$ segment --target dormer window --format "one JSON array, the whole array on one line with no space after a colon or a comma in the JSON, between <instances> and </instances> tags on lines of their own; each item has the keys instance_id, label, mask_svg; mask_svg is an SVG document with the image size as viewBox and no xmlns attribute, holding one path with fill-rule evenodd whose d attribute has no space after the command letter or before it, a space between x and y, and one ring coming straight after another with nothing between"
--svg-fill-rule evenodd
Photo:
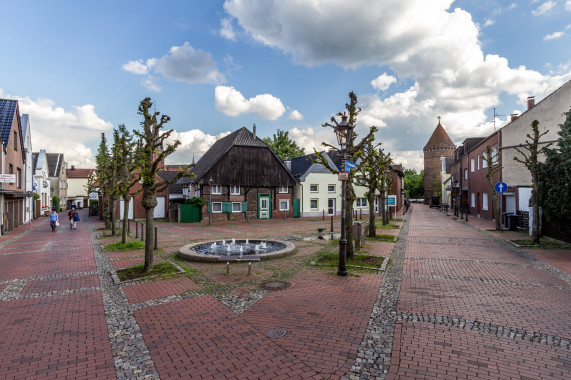
<instances>
[{"instance_id":1,"label":"dormer window","mask_svg":"<svg viewBox=\"0 0 571 380\"><path fill-rule=\"evenodd\" d=\"M17 152L18 148L18 135L16 131L14 131L14 148Z\"/></svg>"}]
</instances>

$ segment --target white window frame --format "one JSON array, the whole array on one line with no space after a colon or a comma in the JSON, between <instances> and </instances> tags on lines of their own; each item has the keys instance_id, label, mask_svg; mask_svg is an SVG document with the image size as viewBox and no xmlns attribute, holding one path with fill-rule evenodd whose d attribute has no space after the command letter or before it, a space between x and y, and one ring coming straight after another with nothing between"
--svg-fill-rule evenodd
<instances>
[{"instance_id":1,"label":"white window frame","mask_svg":"<svg viewBox=\"0 0 571 380\"><path fill-rule=\"evenodd\" d=\"M471 172L474 172L475 170L475 161L473 157L471 160L470 158L470 166Z\"/></svg>"},{"instance_id":2,"label":"white window frame","mask_svg":"<svg viewBox=\"0 0 571 380\"><path fill-rule=\"evenodd\" d=\"M284 194L288 193L288 186L279 186L278 193L280 193Z\"/></svg>"},{"instance_id":3,"label":"white window frame","mask_svg":"<svg viewBox=\"0 0 571 380\"><path fill-rule=\"evenodd\" d=\"M480 156L478 153L477 158L477 170L480 170Z\"/></svg>"},{"instance_id":4,"label":"white window frame","mask_svg":"<svg viewBox=\"0 0 571 380\"><path fill-rule=\"evenodd\" d=\"M482 168L484 169L488 167L487 158L487 154L483 154L482 159Z\"/></svg>"},{"instance_id":5,"label":"white window frame","mask_svg":"<svg viewBox=\"0 0 571 380\"><path fill-rule=\"evenodd\" d=\"M240 195L240 186L231 185L230 188L230 195ZM237 188L237 192L236 190Z\"/></svg>"},{"instance_id":6,"label":"white window frame","mask_svg":"<svg viewBox=\"0 0 571 380\"><path fill-rule=\"evenodd\" d=\"M468 170L466 167L464 170L464 179L466 179L467 181L468 177Z\"/></svg>"},{"instance_id":7,"label":"white window frame","mask_svg":"<svg viewBox=\"0 0 571 380\"><path fill-rule=\"evenodd\" d=\"M493 146L492 149L492 161L493 165L495 165L499 163L499 157L498 148L497 146Z\"/></svg>"},{"instance_id":8,"label":"white window frame","mask_svg":"<svg viewBox=\"0 0 571 380\"><path fill-rule=\"evenodd\" d=\"M359 207L367 207L367 199L363 197L360 197L356 199L356 206Z\"/></svg>"},{"instance_id":9,"label":"white window frame","mask_svg":"<svg viewBox=\"0 0 571 380\"><path fill-rule=\"evenodd\" d=\"M222 202L212 202L211 207L211 212L214 213L222 213ZM220 209L219 210L215 210L215 205L219 205Z\"/></svg>"},{"instance_id":10,"label":"white window frame","mask_svg":"<svg viewBox=\"0 0 571 380\"><path fill-rule=\"evenodd\" d=\"M471 193L471 207L475 207L475 193Z\"/></svg>"},{"instance_id":11,"label":"white window frame","mask_svg":"<svg viewBox=\"0 0 571 380\"><path fill-rule=\"evenodd\" d=\"M482 193L482 210L488 210L488 202L489 204L488 198L488 194L486 193Z\"/></svg>"},{"instance_id":12,"label":"white window frame","mask_svg":"<svg viewBox=\"0 0 571 380\"><path fill-rule=\"evenodd\" d=\"M335 193L336 191L336 185L334 184L328 184L328 192L331 193ZM333 187L333 190L330 189L330 187Z\"/></svg>"},{"instance_id":13,"label":"white window frame","mask_svg":"<svg viewBox=\"0 0 571 380\"><path fill-rule=\"evenodd\" d=\"M221 195L222 193L222 186L220 185L212 185L211 190L213 195Z\"/></svg>"},{"instance_id":14,"label":"white window frame","mask_svg":"<svg viewBox=\"0 0 571 380\"><path fill-rule=\"evenodd\" d=\"M319 210L319 199L317 198L313 198L311 199L310 200L310 209L313 210ZM312 207L312 202L315 201L316 203L316 207Z\"/></svg>"},{"instance_id":15,"label":"white window frame","mask_svg":"<svg viewBox=\"0 0 571 380\"><path fill-rule=\"evenodd\" d=\"M279 211L289 211L289 200L279 200ZM284 209L281 205L285 203L286 207Z\"/></svg>"},{"instance_id":16,"label":"white window frame","mask_svg":"<svg viewBox=\"0 0 571 380\"><path fill-rule=\"evenodd\" d=\"M240 202L232 202L232 213L237 213L242 212L242 203ZM238 205L238 210L235 210L235 206Z\"/></svg>"},{"instance_id":17,"label":"white window frame","mask_svg":"<svg viewBox=\"0 0 571 380\"><path fill-rule=\"evenodd\" d=\"M319 190L319 185L317 184L310 184L310 192L313 193L317 193ZM315 187L315 190L312 190L313 187Z\"/></svg>"}]
</instances>

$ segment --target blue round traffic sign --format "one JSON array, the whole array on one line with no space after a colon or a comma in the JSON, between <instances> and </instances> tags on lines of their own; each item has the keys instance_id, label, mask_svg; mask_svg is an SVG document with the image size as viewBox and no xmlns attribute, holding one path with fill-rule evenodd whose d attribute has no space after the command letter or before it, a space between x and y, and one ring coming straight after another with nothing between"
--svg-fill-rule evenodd
<instances>
[{"instance_id":1,"label":"blue round traffic sign","mask_svg":"<svg viewBox=\"0 0 571 380\"><path fill-rule=\"evenodd\" d=\"M494 188L497 193L502 193L506 192L508 187L506 183L502 182L499 182L495 184Z\"/></svg>"}]
</instances>

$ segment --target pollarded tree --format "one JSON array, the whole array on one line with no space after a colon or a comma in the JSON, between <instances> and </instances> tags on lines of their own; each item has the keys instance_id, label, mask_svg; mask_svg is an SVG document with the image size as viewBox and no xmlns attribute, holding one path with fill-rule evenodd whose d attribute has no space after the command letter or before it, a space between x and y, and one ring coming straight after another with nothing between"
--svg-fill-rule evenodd
<instances>
[{"instance_id":1,"label":"pollarded tree","mask_svg":"<svg viewBox=\"0 0 571 380\"><path fill-rule=\"evenodd\" d=\"M346 192L345 213L347 217L345 219L345 224L347 243L347 258L351 259L354 255L353 232L352 225L353 204L356 198L353 186L355 171L351 170L349 173L349 178L347 182ZM358 136L354 131L349 142L347 143L346 152L347 157L356 160L361 157L363 147L369 142L374 140L374 134L378 129L373 125L366 136L357 144L354 144ZM357 97L353 92L349 92L350 103L345 105L345 107L349 115L348 125L355 126L357 117L361 110L357 105ZM323 165L335 174L339 173L339 169L331 167L326 159L317 153L315 162ZM335 117L331 117L330 122L324 123L322 127L329 127L336 129L338 124ZM331 149L342 155L341 150L333 145L323 142L322 145ZM344 113L340 112L336 116L344 116Z\"/></svg>"},{"instance_id":2,"label":"pollarded tree","mask_svg":"<svg viewBox=\"0 0 571 380\"><path fill-rule=\"evenodd\" d=\"M521 144L515 148L522 158L515 156L514 160L523 164L530 172L532 181L531 202L532 211L533 215L531 231L531 241L535 244L539 243L539 199L540 185L538 177L539 175L539 156L553 143L541 143L540 141L541 137L549 132L549 129L542 133L539 132L539 121L535 120L531 124L533 135L527 134L526 144ZM543 145L540 149L540 144Z\"/></svg>"},{"instance_id":3,"label":"pollarded tree","mask_svg":"<svg viewBox=\"0 0 571 380\"><path fill-rule=\"evenodd\" d=\"M558 142L556 148L545 150L546 159L544 164L540 164L540 182L542 191L540 194L540 203L546 216L549 220L566 221L571 221L571 114L571 110L565 113L566 117L564 124L559 124L560 129Z\"/></svg>"},{"instance_id":4,"label":"pollarded tree","mask_svg":"<svg viewBox=\"0 0 571 380\"><path fill-rule=\"evenodd\" d=\"M188 172L194 164L181 168L175 177L169 180L161 181L157 174L161 170L165 158L176 151L176 148L180 145L180 141L176 140L172 143L164 144L174 130L161 131L171 118L166 115L162 115L158 112L148 113L153 104L150 98L146 98L140 102L138 112L144 119L141 123L142 131L134 131L139 140L136 152L136 160L140 178L142 182L142 205L145 209L145 258L144 271L151 271L153 263L154 243L154 226L153 211L157 204L156 194L185 176L193 176Z\"/></svg>"},{"instance_id":5,"label":"pollarded tree","mask_svg":"<svg viewBox=\"0 0 571 380\"><path fill-rule=\"evenodd\" d=\"M278 129L277 134L273 134L273 139L268 138L264 138L263 141L271 147L273 151L277 154L280 159L285 160L295 157L303 156L305 153L304 149L298 146L296 142L289 137L289 132Z\"/></svg>"},{"instance_id":6,"label":"pollarded tree","mask_svg":"<svg viewBox=\"0 0 571 380\"><path fill-rule=\"evenodd\" d=\"M498 163L497 151L496 153L492 147L493 146L487 145L485 153L483 157L484 161L487 165L486 176L492 200L492 208L495 221L495 226L496 230L500 230L500 222L501 224L500 216L501 212L499 208L499 204L498 195L495 190L495 182L493 178L495 174L499 172L503 168L499 165L495 165Z\"/></svg>"}]
</instances>

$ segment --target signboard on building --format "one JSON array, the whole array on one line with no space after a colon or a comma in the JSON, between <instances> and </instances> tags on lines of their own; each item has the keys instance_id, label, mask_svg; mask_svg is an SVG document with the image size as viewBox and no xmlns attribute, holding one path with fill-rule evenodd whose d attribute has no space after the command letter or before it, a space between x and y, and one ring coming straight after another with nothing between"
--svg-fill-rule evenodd
<instances>
[{"instance_id":1,"label":"signboard on building","mask_svg":"<svg viewBox=\"0 0 571 380\"><path fill-rule=\"evenodd\" d=\"M0 183L15 183L16 181L16 175L14 174L0 174Z\"/></svg>"}]
</instances>

